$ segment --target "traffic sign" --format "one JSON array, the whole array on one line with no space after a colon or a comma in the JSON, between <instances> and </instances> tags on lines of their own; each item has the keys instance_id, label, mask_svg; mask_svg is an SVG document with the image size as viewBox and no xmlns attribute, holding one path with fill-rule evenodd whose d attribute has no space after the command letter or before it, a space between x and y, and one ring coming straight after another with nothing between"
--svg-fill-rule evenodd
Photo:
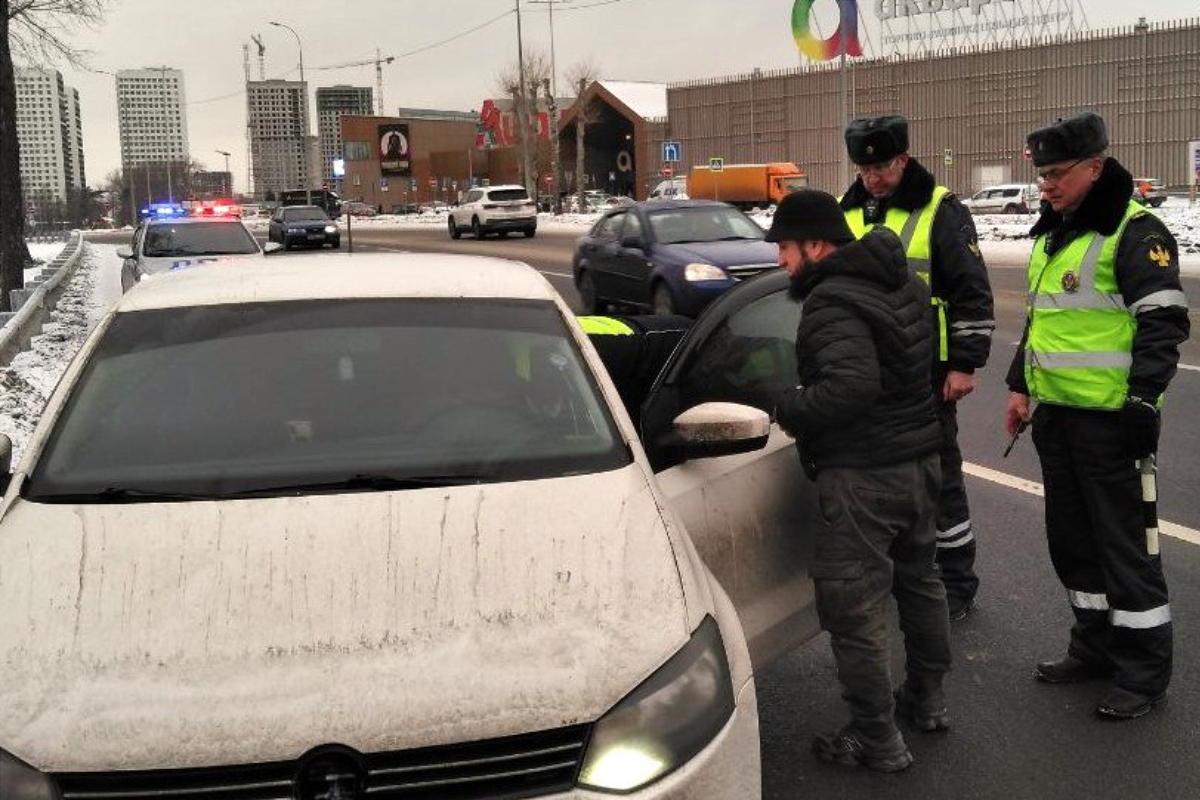
<instances>
[{"instance_id":1,"label":"traffic sign","mask_svg":"<svg viewBox=\"0 0 1200 800\"><path fill-rule=\"evenodd\" d=\"M662 177L667 178L671 178L673 175L673 168L669 166L664 166L661 171Z\"/></svg>"},{"instance_id":2,"label":"traffic sign","mask_svg":"<svg viewBox=\"0 0 1200 800\"><path fill-rule=\"evenodd\" d=\"M724 165L724 160L720 157L713 157L709 159L709 169L713 172L719 172L723 171Z\"/></svg>"},{"instance_id":3,"label":"traffic sign","mask_svg":"<svg viewBox=\"0 0 1200 800\"><path fill-rule=\"evenodd\" d=\"M428 184L430 188L436 189L438 184L436 177L431 176L428 180Z\"/></svg>"},{"instance_id":4,"label":"traffic sign","mask_svg":"<svg viewBox=\"0 0 1200 800\"><path fill-rule=\"evenodd\" d=\"M943 158L945 166L953 166L954 160L953 150L946 148L943 152Z\"/></svg>"},{"instance_id":5,"label":"traffic sign","mask_svg":"<svg viewBox=\"0 0 1200 800\"><path fill-rule=\"evenodd\" d=\"M677 141L664 141L662 147L662 162L670 163L682 161L682 150L681 143Z\"/></svg>"}]
</instances>

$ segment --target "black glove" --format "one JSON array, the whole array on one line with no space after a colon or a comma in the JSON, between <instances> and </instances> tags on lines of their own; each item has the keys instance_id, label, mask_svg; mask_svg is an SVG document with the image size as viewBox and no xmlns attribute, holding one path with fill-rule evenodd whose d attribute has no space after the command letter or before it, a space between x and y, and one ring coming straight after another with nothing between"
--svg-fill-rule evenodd
<instances>
[{"instance_id":1,"label":"black glove","mask_svg":"<svg viewBox=\"0 0 1200 800\"><path fill-rule=\"evenodd\" d=\"M798 431L792 423L794 422L793 407L804 392L804 387L798 386L784 391L780 396L776 404L773 416L775 420L786 433L793 438L798 438Z\"/></svg>"},{"instance_id":2,"label":"black glove","mask_svg":"<svg viewBox=\"0 0 1200 800\"><path fill-rule=\"evenodd\" d=\"M1159 412L1153 403L1140 397L1130 396L1126 400L1120 412L1120 421L1126 454L1135 459L1143 459L1156 452L1157 448L1160 426Z\"/></svg>"}]
</instances>

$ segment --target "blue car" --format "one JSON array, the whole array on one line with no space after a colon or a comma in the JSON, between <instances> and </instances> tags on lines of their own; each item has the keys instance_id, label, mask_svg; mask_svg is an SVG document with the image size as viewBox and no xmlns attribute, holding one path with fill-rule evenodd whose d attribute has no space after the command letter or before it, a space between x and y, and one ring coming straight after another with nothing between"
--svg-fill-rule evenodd
<instances>
[{"instance_id":1,"label":"blue car","mask_svg":"<svg viewBox=\"0 0 1200 800\"><path fill-rule=\"evenodd\" d=\"M680 314L694 317L721 294L743 279L777 266L777 246L764 241L765 231L745 214L724 203L703 200L655 201L614 208L598 220L588 233L578 240L573 259L573 276L586 313L601 313L614 304L662 314Z\"/></svg>"}]
</instances>

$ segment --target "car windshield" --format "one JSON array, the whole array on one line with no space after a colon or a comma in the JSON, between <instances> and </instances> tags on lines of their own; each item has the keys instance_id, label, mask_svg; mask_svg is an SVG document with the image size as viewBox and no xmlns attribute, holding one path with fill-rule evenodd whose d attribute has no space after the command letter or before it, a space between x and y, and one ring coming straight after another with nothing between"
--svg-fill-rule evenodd
<instances>
[{"instance_id":1,"label":"car windshield","mask_svg":"<svg viewBox=\"0 0 1200 800\"><path fill-rule=\"evenodd\" d=\"M146 231L142 254L147 257L167 257L174 256L252 254L259 251L256 242L243 225L236 222L214 221L151 225Z\"/></svg>"},{"instance_id":2,"label":"car windshield","mask_svg":"<svg viewBox=\"0 0 1200 800\"><path fill-rule=\"evenodd\" d=\"M808 180L806 176L789 177L781 180L788 193L807 188L808 184Z\"/></svg>"},{"instance_id":3,"label":"car windshield","mask_svg":"<svg viewBox=\"0 0 1200 800\"><path fill-rule=\"evenodd\" d=\"M217 305L116 314L83 370L22 493L29 499L46 502L126 502L389 489L547 478L613 469L629 463L630 455L555 305L546 301L373 299Z\"/></svg>"},{"instance_id":4,"label":"car windshield","mask_svg":"<svg viewBox=\"0 0 1200 800\"><path fill-rule=\"evenodd\" d=\"M715 205L709 206L684 207L652 211L647 215L656 241L661 244L672 244L688 242L705 242L744 239L762 240L765 234L762 228L736 209Z\"/></svg>"},{"instance_id":5,"label":"car windshield","mask_svg":"<svg viewBox=\"0 0 1200 800\"><path fill-rule=\"evenodd\" d=\"M294 221L321 221L328 220L328 217L322 209L316 208L293 208L284 210L284 220L289 222Z\"/></svg>"},{"instance_id":6,"label":"car windshield","mask_svg":"<svg viewBox=\"0 0 1200 800\"><path fill-rule=\"evenodd\" d=\"M524 189L504 189L502 190L494 190L489 193L488 199L492 201L522 201L530 199L527 193Z\"/></svg>"}]
</instances>

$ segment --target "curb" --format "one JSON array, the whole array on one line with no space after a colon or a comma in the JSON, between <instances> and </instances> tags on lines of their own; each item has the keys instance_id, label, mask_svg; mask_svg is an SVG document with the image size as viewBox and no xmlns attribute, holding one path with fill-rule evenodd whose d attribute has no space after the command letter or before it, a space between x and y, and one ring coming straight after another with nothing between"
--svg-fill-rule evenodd
<instances>
[{"instance_id":1,"label":"curb","mask_svg":"<svg viewBox=\"0 0 1200 800\"><path fill-rule=\"evenodd\" d=\"M7 366L16 355L29 348L32 338L40 333L45 318L55 307L78 263L82 254L84 241L80 231L74 231L58 255L47 265L43 267L38 277L25 283L24 288L11 290L12 305L18 310L0 315L0 367Z\"/></svg>"}]
</instances>

